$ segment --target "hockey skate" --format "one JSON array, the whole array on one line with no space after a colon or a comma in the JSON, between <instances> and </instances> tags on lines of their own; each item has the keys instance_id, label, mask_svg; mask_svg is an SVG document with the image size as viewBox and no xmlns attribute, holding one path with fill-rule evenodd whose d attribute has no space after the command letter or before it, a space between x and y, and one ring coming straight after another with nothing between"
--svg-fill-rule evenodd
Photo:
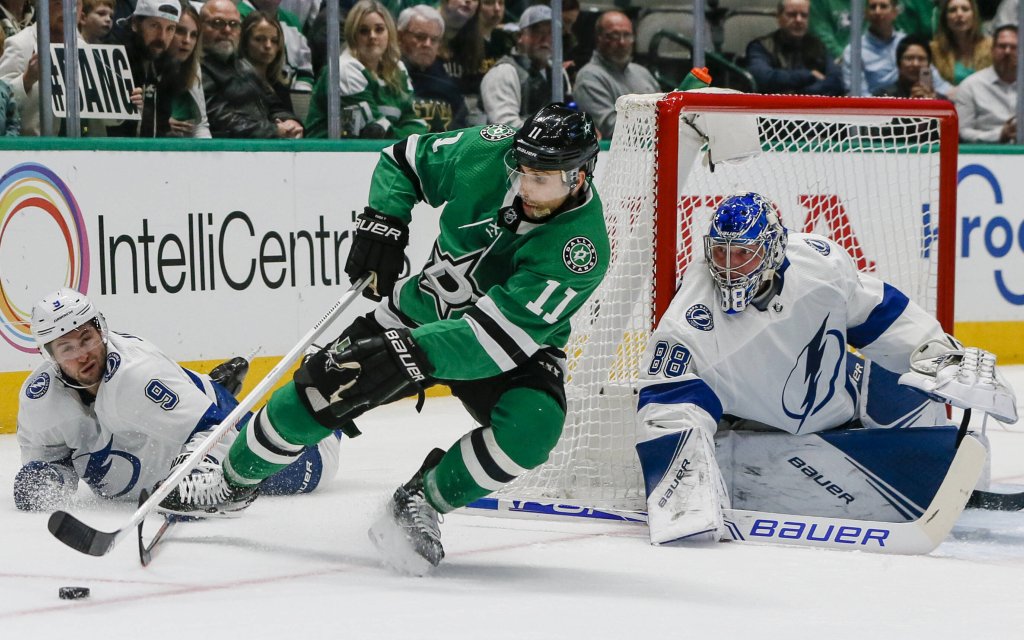
<instances>
[{"instance_id":1,"label":"hockey skate","mask_svg":"<svg viewBox=\"0 0 1024 640\"><path fill-rule=\"evenodd\" d=\"M158 512L175 515L199 517L235 517L258 497L258 486L235 486L230 484L224 476L220 460L213 452L227 456L227 445L219 442L210 453L206 454L201 462L168 495L159 505ZM174 460L168 473L170 475L189 458L205 439L207 433L201 432L194 435L183 447L181 452Z\"/></svg>"},{"instance_id":2,"label":"hockey skate","mask_svg":"<svg viewBox=\"0 0 1024 640\"><path fill-rule=\"evenodd\" d=\"M429 455L421 468L410 481L398 488L387 505L385 512L369 529L369 537L383 556L385 563L402 573L417 576L425 575L440 563L444 556L444 551L440 540L439 513L425 500L423 483L426 472L438 464L445 453L442 449L434 449Z\"/></svg>"},{"instance_id":3,"label":"hockey skate","mask_svg":"<svg viewBox=\"0 0 1024 640\"><path fill-rule=\"evenodd\" d=\"M215 382L220 384L226 388L233 396L238 397L249 369L249 361L242 357L235 357L218 365L212 369L208 375Z\"/></svg>"}]
</instances>

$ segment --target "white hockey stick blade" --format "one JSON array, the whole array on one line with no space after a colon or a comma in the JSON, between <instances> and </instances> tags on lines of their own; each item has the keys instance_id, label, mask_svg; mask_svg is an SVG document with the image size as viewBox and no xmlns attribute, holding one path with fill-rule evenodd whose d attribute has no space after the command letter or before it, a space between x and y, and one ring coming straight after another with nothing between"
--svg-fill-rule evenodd
<instances>
[{"instance_id":1,"label":"white hockey stick blade","mask_svg":"<svg viewBox=\"0 0 1024 640\"><path fill-rule=\"evenodd\" d=\"M65 511L56 511L48 518L48 530L59 540L68 546L84 554L95 556L103 556L141 523L180 482L183 478L193 470L229 429L233 428L278 381L304 353L307 347L316 340L337 317L358 297L371 278L367 276L354 283L334 304L228 415L176 471L163 481L139 507L123 526L112 532L100 531L84 523Z\"/></svg>"},{"instance_id":2,"label":"white hockey stick blade","mask_svg":"<svg viewBox=\"0 0 1024 640\"><path fill-rule=\"evenodd\" d=\"M982 472L986 456L984 446L971 436L963 439L944 479L928 507L918 520L898 523L735 510L725 510L724 517L730 540L765 544L776 544L893 554L917 555L930 553L946 538L965 507ZM646 514L639 512L581 507L564 503L537 502L502 498L485 498L467 505L466 514L555 520L578 519L641 523L646 521Z\"/></svg>"}]
</instances>

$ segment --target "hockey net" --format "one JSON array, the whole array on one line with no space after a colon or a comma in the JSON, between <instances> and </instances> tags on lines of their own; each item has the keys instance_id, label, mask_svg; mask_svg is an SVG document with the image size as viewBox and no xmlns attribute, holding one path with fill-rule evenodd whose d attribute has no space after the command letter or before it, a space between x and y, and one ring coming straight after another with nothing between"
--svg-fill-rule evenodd
<instances>
[{"instance_id":1,"label":"hockey net","mask_svg":"<svg viewBox=\"0 0 1024 640\"><path fill-rule=\"evenodd\" d=\"M567 418L563 434L546 463L522 476L491 497L625 512L645 510L643 481L635 449L635 389L640 363L651 330L670 302L685 267L699 250L713 209L728 195L755 190L777 203L787 229L828 235L850 252L861 270L876 274L901 289L952 329L955 199L957 139L955 114L951 103L915 100L771 96L694 92L624 97L619 99L616 132L607 159L597 169L612 251L611 267L602 285L575 318L568 346Z\"/></svg>"}]
</instances>

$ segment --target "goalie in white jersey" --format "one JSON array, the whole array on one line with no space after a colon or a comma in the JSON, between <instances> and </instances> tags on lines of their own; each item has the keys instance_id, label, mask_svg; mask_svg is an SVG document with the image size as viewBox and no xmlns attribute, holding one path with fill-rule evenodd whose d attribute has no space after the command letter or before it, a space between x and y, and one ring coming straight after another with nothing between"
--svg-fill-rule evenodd
<instances>
[{"instance_id":1,"label":"goalie in white jersey","mask_svg":"<svg viewBox=\"0 0 1024 640\"><path fill-rule=\"evenodd\" d=\"M802 435L846 427L916 427L948 424L943 403L982 410L1005 422L1017 421L1015 396L995 367L995 355L978 349L967 349L944 333L937 320L894 287L868 274L858 272L846 250L822 235L788 233L773 203L759 194L749 193L726 199L714 213L702 256L689 265L673 300L651 338L642 363L638 408L640 443L636 445L645 476L651 541L658 544L691 538L720 539L725 535L722 510L729 508L730 493L716 460L713 438L722 420ZM848 345L858 350L867 361L847 350Z\"/></svg>"},{"instance_id":2,"label":"goalie in white jersey","mask_svg":"<svg viewBox=\"0 0 1024 640\"><path fill-rule=\"evenodd\" d=\"M151 490L237 405L233 392L207 375L186 370L148 341L126 334L108 331L104 318L85 295L70 289L61 289L41 299L33 309L31 329L45 362L28 377L20 392L17 431L23 465L13 481L16 507L30 511L59 509L75 493L80 478L101 498L137 500L142 489ZM264 493L307 493L334 476L338 467L339 437L328 437L264 485ZM243 358L217 368L227 373L224 382L238 388L247 366ZM230 431L200 465L217 466L237 432Z\"/></svg>"}]
</instances>

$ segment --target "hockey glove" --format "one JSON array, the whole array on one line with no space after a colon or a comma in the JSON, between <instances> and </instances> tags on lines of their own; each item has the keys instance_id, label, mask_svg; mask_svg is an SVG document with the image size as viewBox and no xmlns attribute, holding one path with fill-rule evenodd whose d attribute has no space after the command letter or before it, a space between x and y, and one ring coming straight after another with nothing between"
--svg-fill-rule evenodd
<instances>
[{"instance_id":1,"label":"hockey glove","mask_svg":"<svg viewBox=\"0 0 1024 640\"><path fill-rule=\"evenodd\" d=\"M918 347L911 356L911 370L899 378L899 383L922 391L934 399L964 409L973 409L986 412L1004 423L1013 424L1018 420L1015 394L1003 376L996 368L996 356L988 351L976 348L966 348L954 338L948 336L944 339L931 340Z\"/></svg>"},{"instance_id":2,"label":"hockey glove","mask_svg":"<svg viewBox=\"0 0 1024 640\"><path fill-rule=\"evenodd\" d=\"M51 463L39 461L32 461L22 467L15 476L13 489L15 504L20 511L51 511L63 507L77 489L78 474L69 466L59 463Z\"/></svg>"},{"instance_id":3,"label":"hockey glove","mask_svg":"<svg viewBox=\"0 0 1024 640\"><path fill-rule=\"evenodd\" d=\"M430 384L429 376L433 369L425 354L415 342L407 329L388 329L381 335L360 339L353 343L344 339L306 358L295 374L294 380L298 394L315 419L324 426L333 429L339 428L367 410L392 400L416 393L421 395L424 387Z\"/></svg>"},{"instance_id":4,"label":"hockey glove","mask_svg":"<svg viewBox=\"0 0 1024 640\"><path fill-rule=\"evenodd\" d=\"M380 301L384 295L390 295L404 266L405 248L408 243L409 233L407 224L398 219L381 213L367 206L362 214L358 216L356 229L345 267L346 273L353 283L364 275L372 273L376 276L371 282L369 288L363 290L363 295L371 300Z\"/></svg>"}]
</instances>

